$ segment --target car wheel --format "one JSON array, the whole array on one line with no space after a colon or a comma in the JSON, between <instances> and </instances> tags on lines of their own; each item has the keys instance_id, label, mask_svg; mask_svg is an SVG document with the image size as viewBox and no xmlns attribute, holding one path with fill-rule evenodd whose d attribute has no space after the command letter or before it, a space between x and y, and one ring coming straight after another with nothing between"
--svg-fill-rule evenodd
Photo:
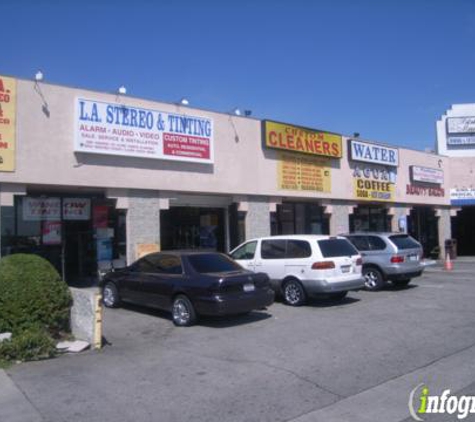
<instances>
[{"instance_id":1,"label":"car wheel","mask_svg":"<svg viewBox=\"0 0 475 422\"><path fill-rule=\"evenodd\" d=\"M331 300L336 301L340 301L344 299L347 296L348 292L349 291L341 291L343 292L334 293L330 294L329 297Z\"/></svg>"},{"instance_id":2,"label":"car wheel","mask_svg":"<svg viewBox=\"0 0 475 422\"><path fill-rule=\"evenodd\" d=\"M376 291L381 290L384 286L384 281L382 273L377 269L373 267L368 267L363 269L363 276L365 280L365 286L366 290L372 291Z\"/></svg>"},{"instance_id":3,"label":"car wheel","mask_svg":"<svg viewBox=\"0 0 475 422\"><path fill-rule=\"evenodd\" d=\"M121 301L120 298L117 288L112 282L107 282L104 287L102 292L103 296L103 302L106 307L110 308L114 308L119 306Z\"/></svg>"},{"instance_id":4,"label":"car wheel","mask_svg":"<svg viewBox=\"0 0 475 422\"><path fill-rule=\"evenodd\" d=\"M394 286L398 288L402 288L407 287L411 280L412 279L403 279L401 280L393 280L392 282Z\"/></svg>"},{"instance_id":5,"label":"car wheel","mask_svg":"<svg viewBox=\"0 0 475 422\"><path fill-rule=\"evenodd\" d=\"M294 306L300 306L304 304L306 300L306 295L305 291L303 287L299 281L294 279L286 281L283 287L283 295L284 301L287 305Z\"/></svg>"},{"instance_id":6,"label":"car wheel","mask_svg":"<svg viewBox=\"0 0 475 422\"><path fill-rule=\"evenodd\" d=\"M173 323L177 326L189 326L193 325L196 321L196 313L192 304L190 300L186 296L182 295L178 295L173 301L172 310Z\"/></svg>"}]
</instances>

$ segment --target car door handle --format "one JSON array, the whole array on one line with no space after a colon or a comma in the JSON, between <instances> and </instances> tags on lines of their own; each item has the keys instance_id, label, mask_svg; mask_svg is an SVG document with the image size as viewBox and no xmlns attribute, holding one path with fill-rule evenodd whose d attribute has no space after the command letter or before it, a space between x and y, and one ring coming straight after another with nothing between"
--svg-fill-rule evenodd
<instances>
[{"instance_id":1,"label":"car door handle","mask_svg":"<svg viewBox=\"0 0 475 422\"><path fill-rule=\"evenodd\" d=\"M361 256L367 256L367 253L361 253Z\"/></svg>"}]
</instances>

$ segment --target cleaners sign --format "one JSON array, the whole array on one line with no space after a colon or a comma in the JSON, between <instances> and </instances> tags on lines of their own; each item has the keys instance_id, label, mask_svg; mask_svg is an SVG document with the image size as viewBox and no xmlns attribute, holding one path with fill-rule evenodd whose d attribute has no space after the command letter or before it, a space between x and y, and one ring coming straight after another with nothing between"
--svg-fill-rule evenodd
<instances>
[{"instance_id":1,"label":"cleaners sign","mask_svg":"<svg viewBox=\"0 0 475 422\"><path fill-rule=\"evenodd\" d=\"M203 163L213 163L214 159L213 138L213 123L211 119L186 115L182 115L135 107L78 98L76 102L75 133L75 151L80 152L183 161Z\"/></svg>"},{"instance_id":2,"label":"cleaners sign","mask_svg":"<svg viewBox=\"0 0 475 422\"><path fill-rule=\"evenodd\" d=\"M265 143L266 147L313 155L323 156L337 158L342 157L342 139L340 135L333 134L269 121L263 121L264 127Z\"/></svg>"},{"instance_id":3,"label":"cleaners sign","mask_svg":"<svg viewBox=\"0 0 475 422\"><path fill-rule=\"evenodd\" d=\"M399 163L398 150L399 149L390 147L359 141L352 139L350 142L350 148L351 158L353 161L357 161L383 165L388 166L393 166L397 167Z\"/></svg>"}]
</instances>

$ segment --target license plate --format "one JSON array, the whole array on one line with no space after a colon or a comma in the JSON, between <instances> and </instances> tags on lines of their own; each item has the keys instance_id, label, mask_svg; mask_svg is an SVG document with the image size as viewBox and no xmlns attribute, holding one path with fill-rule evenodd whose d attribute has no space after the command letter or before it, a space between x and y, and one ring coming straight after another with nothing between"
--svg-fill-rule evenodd
<instances>
[{"instance_id":1,"label":"license plate","mask_svg":"<svg viewBox=\"0 0 475 422\"><path fill-rule=\"evenodd\" d=\"M341 266L341 269L342 273L346 273L350 272L351 266L349 265L345 265L347 266Z\"/></svg>"},{"instance_id":2,"label":"license plate","mask_svg":"<svg viewBox=\"0 0 475 422\"><path fill-rule=\"evenodd\" d=\"M419 260L419 256L417 254L415 255L409 255L409 257L408 257L410 261L417 261Z\"/></svg>"},{"instance_id":3,"label":"license plate","mask_svg":"<svg viewBox=\"0 0 475 422\"><path fill-rule=\"evenodd\" d=\"M253 284L244 284L243 289L246 292L250 292L255 290L255 285Z\"/></svg>"}]
</instances>

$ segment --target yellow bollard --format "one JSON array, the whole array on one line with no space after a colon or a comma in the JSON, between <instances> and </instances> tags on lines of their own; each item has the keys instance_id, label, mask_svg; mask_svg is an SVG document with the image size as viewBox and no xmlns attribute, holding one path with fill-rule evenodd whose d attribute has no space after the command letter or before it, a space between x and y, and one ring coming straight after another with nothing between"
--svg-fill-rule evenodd
<instances>
[{"instance_id":1,"label":"yellow bollard","mask_svg":"<svg viewBox=\"0 0 475 422\"><path fill-rule=\"evenodd\" d=\"M94 322L94 334L93 349L100 349L102 346L102 327L103 315L102 296L100 293L96 293L95 296Z\"/></svg>"}]
</instances>

